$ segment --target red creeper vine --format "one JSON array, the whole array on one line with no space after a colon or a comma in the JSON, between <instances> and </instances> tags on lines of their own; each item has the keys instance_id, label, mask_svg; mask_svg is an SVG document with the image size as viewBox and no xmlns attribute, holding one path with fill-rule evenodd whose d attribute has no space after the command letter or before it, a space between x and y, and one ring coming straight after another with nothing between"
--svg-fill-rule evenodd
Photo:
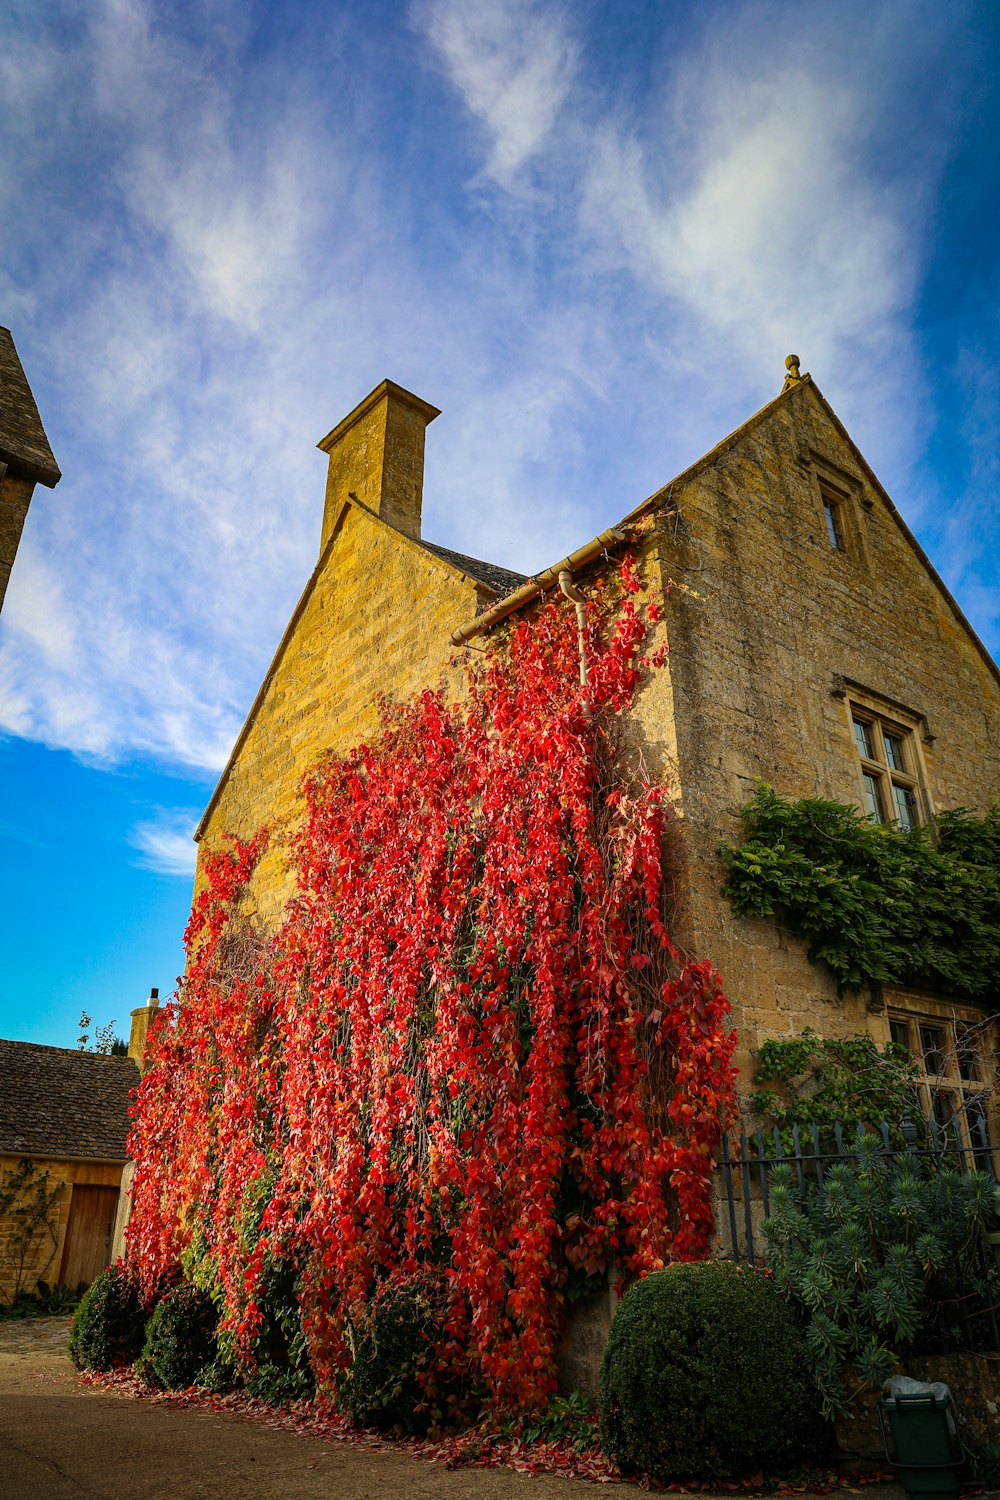
<instances>
[{"instance_id":1,"label":"red creeper vine","mask_svg":"<svg viewBox=\"0 0 1000 1500\"><path fill-rule=\"evenodd\" d=\"M447 1323L433 1358L446 1377L483 1384L498 1407L534 1407L555 1391L558 1318L568 1290L617 1266L627 1278L707 1253L712 1227L709 1186L722 1115L733 1094L728 1006L711 965L684 961L665 924L663 846L666 794L632 770L622 749L623 717L658 658L642 655L653 611L639 608L636 572L624 565L613 592L588 604L589 685L581 696L574 616L557 600L520 619L470 675L466 700L452 705L437 691L386 709L377 739L313 771L305 785L306 818L294 844L298 888L277 934L264 938L246 917L244 899L267 836L229 842L207 860L188 930L188 969L176 1003L159 1026L135 1111L131 1150L137 1164L127 1260L147 1297L179 1268L217 1287L226 1325L248 1360L270 1268L293 1264L313 1365L322 1387L333 1392L348 1359L351 1318L380 1285L437 1266L447 1288Z\"/></svg>"}]
</instances>

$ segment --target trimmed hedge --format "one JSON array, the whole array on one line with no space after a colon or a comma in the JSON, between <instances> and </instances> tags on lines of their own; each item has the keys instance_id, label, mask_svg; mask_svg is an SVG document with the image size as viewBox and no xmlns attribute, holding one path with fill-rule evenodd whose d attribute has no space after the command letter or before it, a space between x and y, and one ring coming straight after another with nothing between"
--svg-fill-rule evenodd
<instances>
[{"instance_id":1,"label":"trimmed hedge","mask_svg":"<svg viewBox=\"0 0 1000 1500\"><path fill-rule=\"evenodd\" d=\"M141 1352L145 1336L147 1316L132 1285L115 1265L101 1272L84 1294L74 1316L69 1341L70 1357L77 1368L100 1372L132 1364Z\"/></svg>"},{"instance_id":2,"label":"trimmed hedge","mask_svg":"<svg viewBox=\"0 0 1000 1500\"><path fill-rule=\"evenodd\" d=\"M144 1345L136 1370L149 1383L168 1390L180 1390L196 1384L217 1357L216 1333L218 1314L210 1298L188 1284L181 1284L170 1289L156 1305L148 1321Z\"/></svg>"},{"instance_id":3,"label":"trimmed hedge","mask_svg":"<svg viewBox=\"0 0 1000 1500\"><path fill-rule=\"evenodd\" d=\"M774 1473L807 1455L815 1457L828 1443L799 1323L769 1277L749 1267L721 1261L679 1265L653 1274L632 1286L619 1304L602 1363L599 1409L601 1440L606 1453L624 1468L642 1470L655 1476L712 1479L761 1471Z\"/></svg>"}]
</instances>

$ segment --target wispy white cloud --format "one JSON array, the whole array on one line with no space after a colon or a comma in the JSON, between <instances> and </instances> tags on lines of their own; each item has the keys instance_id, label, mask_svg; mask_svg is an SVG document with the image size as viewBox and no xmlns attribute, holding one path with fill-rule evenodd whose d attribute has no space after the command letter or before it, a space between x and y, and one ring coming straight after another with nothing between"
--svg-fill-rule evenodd
<instances>
[{"instance_id":1,"label":"wispy white cloud","mask_svg":"<svg viewBox=\"0 0 1000 1500\"><path fill-rule=\"evenodd\" d=\"M0 726L111 763L138 753L185 766L221 767L316 552L324 466L313 445L380 377L391 375L444 409L428 436L424 531L434 539L529 571L565 553L667 479L779 387L784 354L798 351L890 485L913 470L926 403L912 329L926 218L940 164L932 152L891 172L873 145L892 113L893 49L905 53L907 6L887 4L873 21L851 0L831 20L822 7L707 6L653 66L640 100L624 102L585 44L589 10L534 0L415 0L402 62L385 36L373 51L345 8L323 55L252 52L252 9L229 0L202 0L190 26L150 0L93 0L68 34L61 25L24 24L0 50L0 201L6 241L0 289L65 477L56 492L37 490L0 625ZM420 128L420 99L456 128ZM410 116L392 114L404 63ZM438 191L441 175L476 190Z\"/></svg>"},{"instance_id":2,"label":"wispy white cloud","mask_svg":"<svg viewBox=\"0 0 1000 1500\"><path fill-rule=\"evenodd\" d=\"M142 867L164 875L192 878L195 870L197 850L193 838L199 815L191 811L163 810L156 819L141 822L134 827L129 840L139 852L138 862Z\"/></svg>"},{"instance_id":3,"label":"wispy white cloud","mask_svg":"<svg viewBox=\"0 0 1000 1500\"><path fill-rule=\"evenodd\" d=\"M847 71L835 53L804 52L794 24L782 40L749 37L736 16L732 46L697 49L678 63L661 110L642 130L606 120L597 127L580 214L606 266L623 268L663 296L672 340L713 368L740 366L746 381L771 379L786 352L798 352L850 416L862 393L870 417L876 402L894 410L899 445L882 453L897 460L912 443L913 431L901 431L919 380L910 324L920 268L919 216L925 183L910 182L906 193L880 179L873 144L872 80L866 70Z\"/></svg>"},{"instance_id":4,"label":"wispy white cloud","mask_svg":"<svg viewBox=\"0 0 1000 1500\"><path fill-rule=\"evenodd\" d=\"M579 51L564 9L532 0L427 0L414 6L414 17L440 55L448 76L460 91L469 111L481 122L490 147L483 171L507 189L516 187L523 168L545 146L572 85L578 67Z\"/></svg>"}]
</instances>

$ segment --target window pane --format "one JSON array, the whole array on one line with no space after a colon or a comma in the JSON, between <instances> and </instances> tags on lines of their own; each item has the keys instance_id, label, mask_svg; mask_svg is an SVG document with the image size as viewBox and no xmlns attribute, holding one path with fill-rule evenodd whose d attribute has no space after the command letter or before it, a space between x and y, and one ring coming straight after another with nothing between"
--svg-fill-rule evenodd
<instances>
[{"instance_id":1,"label":"window pane","mask_svg":"<svg viewBox=\"0 0 1000 1500\"><path fill-rule=\"evenodd\" d=\"M909 1056L909 1027L905 1021L890 1019L889 1025L891 1041L907 1056Z\"/></svg>"},{"instance_id":2,"label":"window pane","mask_svg":"<svg viewBox=\"0 0 1000 1500\"><path fill-rule=\"evenodd\" d=\"M956 1102L954 1096L942 1090L933 1090L932 1095L932 1116L939 1130L938 1144L946 1150L952 1150L959 1142L960 1133L957 1127L956 1116Z\"/></svg>"},{"instance_id":3,"label":"window pane","mask_svg":"<svg viewBox=\"0 0 1000 1500\"><path fill-rule=\"evenodd\" d=\"M865 722L855 719L853 723L857 747L860 755L868 759L874 759L873 744L870 725Z\"/></svg>"},{"instance_id":4,"label":"window pane","mask_svg":"<svg viewBox=\"0 0 1000 1500\"><path fill-rule=\"evenodd\" d=\"M933 1075L938 1075L944 1072L945 1055L943 1043L943 1034L941 1028L928 1025L921 1025L919 1029L921 1048L927 1073Z\"/></svg>"},{"instance_id":5,"label":"window pane","mask_svg":"<svg viewBox=\"0 0 1000 1500\"><path fill-rule=\"evenodd\" d=\"M896 817L901 828L906 829L912 829L916 824L915 809L915 800L913 794L909 788L893 783L893 789Z\"/></svg>"},{"instance_id":6,"label":"window pane","mask_svg":"<svg viewBox=\"0 0 1000 1500\"><path fill-rule=\"evenodd\" d=\"M867 814L876 821L880 823L885 823L885 813L881 790L878 778L870 773L864 771L863 775L866 809Z\"/></svg>"},{"instance_id":7,"label":"window pane","mask_svg":"<svg viewBox=\"0 0 1000 1500\"><path fill-rule=\"evenodd\" d=\"M824 499L824 510L827 526L828 536L831 546L839 550L844 550L843 535L838 512L839 508L837 503Z\"/></svg>"},{"instance_id":8,"label":"window pane","mask_svg":"<svg viewBox=\"0 0 1000 1500\"><path fill-rule=\"evenodd\" d=\"M956 1047L959 1073L962 1079L967 1081L979 1078L981 1074L978 1041L975 1029L959 1022L956 1027Z\"/></svg>"},{"instance_id":9,"label":"window pane","mask_svg":"<svg viewBox=\"0 0 1000 1500\"><path fill-rule=\"evenodd\" d=\"M903 753L903 747L902 740L897 736L884 731L883 735L887 761L890 769L902 771L906 769Z\"/></svg>"},{"instance_id":10,"label":"window pane","mask_svg":"<svg viewBox=\"0 0 1000 1500\"><path fill-rule=\"evenodd\" d=\"M968 1132L974 1154L976 1170L993 1172L994 1168L992 1156L992 1139L989 1129L987 1116L982 1098L975 1095L967 1095L965 1099L965 1109Z\"/></svg>"}]
</instances>

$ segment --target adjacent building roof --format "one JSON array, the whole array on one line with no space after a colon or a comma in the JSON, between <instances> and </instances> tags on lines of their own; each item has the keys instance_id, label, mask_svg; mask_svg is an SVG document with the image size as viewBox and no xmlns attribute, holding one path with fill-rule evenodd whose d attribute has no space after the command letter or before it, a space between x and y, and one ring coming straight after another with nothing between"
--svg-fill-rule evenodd
<instances>
[{"instance_id":1,"label":"adjacent building roof","mask_svg":"<svg viewBox=\"0 0 1000 1500\"><path fill-rule=\"evenodd\" d=\"M128 1115L129 1091L139 1083L139 1071L133 1059L0 1039L0 1153L37 1158L71 1158L125 1161L129 1119Z\"/></svg>"},{"instance_id":2,"label":"adjacent building roof","mask_svg":"<svg viewBox=\"0 0 1000 1500\"><path fill-rule=\"evenodd\" d=\"M0 461L49 487L54 487L61 477L40 419L38 411L9 330L0 325Z\"/></svg>"},{"instance_id":3,"label":"adjacent building roof","mask_svg":"<svg viewBox=\"0 0 1000 1500\"><path fill-rule=\"evenodd\" d=\"M445 561L461 570L469 576L489 587L502 597L524 584L527 580L525 576L496 564L476 559L441 546L421 539L419 544Z\"/></svg>"}]
</instances>

